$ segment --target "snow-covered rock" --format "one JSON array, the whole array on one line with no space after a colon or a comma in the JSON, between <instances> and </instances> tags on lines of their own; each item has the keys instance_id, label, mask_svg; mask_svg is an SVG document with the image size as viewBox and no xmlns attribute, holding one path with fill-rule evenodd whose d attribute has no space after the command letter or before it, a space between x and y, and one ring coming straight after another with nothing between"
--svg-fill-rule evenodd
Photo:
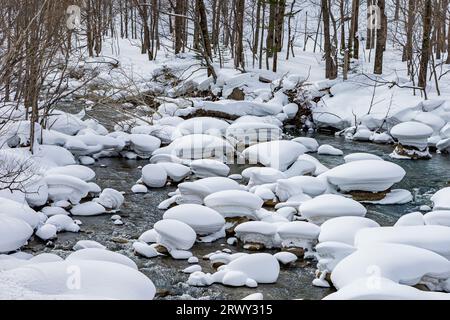
<instances>
[{"instance_id":1,"label":"snow-covered rock","mask_svg":"<svg viewBox=\"0 0 450 320\"><path fill-rule=\"evenodd\" d=\"M120 208L124 201L124 196L118 191L114 189L110 188L105 188L101 193L98 199L96 199L96 202L108 209L117 210Z\"/></svg>"},{"instance_id":2,"label":"snow-covered rock","mask_svg":"<svg viewBox=\"0 0 450 320\"><path fill-rule=\"evenodd\" d=\"M249 180L248 187L250 188L254 186L268 184L277 182L280 179L285 179L286 175L280 171L276 169L272 168L258 167L251 167L242 171L242 176Z\"/></svg>"},{"instance_id":3,"label":"snow-covered rock","mask_svg":"<svg viewBox=\"0 0 450 320\"><path fill-rule=\"evenodd\" d=\"M239 286L255 287L259 284L274 283L277 281L279 275L280 267L276 258L269 254L265 253L255 253L257 254L242 255L232 261L228 264L220 268L220 270L213 274L206 274L202 272L195 272L191 274L188 280L188 284L195 286L206 286L215 283L221 283L228 286L238 287Z\"/></svg>"},{"instance_id":4,"label":"snow-covered rock","mask_svg":"<svg viewBox=\"0 0 450 320\"><path fill-rule=\"evenodd\" d=\"M269 167L283 171L287 170L298 158L300 155L304 154L307 150L302 144L291 141L281 140L279 141L274 141L261 143L251 146L243 151L243 155L249 163L254 164L260 163L267 167Z\"/></svg>"},{"instance_id":5,"label":"snow-covered rock","mask_svg":"<svg viewBox=\"0 0 450 320\"><path fill-rule=\"evenodd\" d=\"M150 135L140 134L130 134L130 147L136 154L142 158L150 158L153 152L159 148L161 144L161 140L155 137Z\"/></svg>"},{"instance_id":6,"label":"snow-covered rock","mask_svg":"<svg viewBox=\"0 0 450 320\"><path fill-rule=\"evenodd\" d=\"M433 211L426 214L423 217L425 224L430 225L438 225L450 227L450 210L436 210L438 211Z\"/></svg>"},{"instance_id":7,"label":"snow-covered rock","mask_svg":"<svg viewBox=\"0 0 450 320\"><path fill-rule=\"evenodd\" d=\"M213 193L226 190L242 190L242 187L235 181L231 179L223 177L211 177L202 179L192 182L185 182L178 185L178 189L180 194L176 202L180 204L190 203L197 204L203 204L204 198Z\"/></svg>"},{"instance_id":8,"label":"snow-covered rock","mask_svg":"<svg viewBox=\"0 0 450 320\"><path fill-rule=\"evenodd\" d=\"M283 247L291 247L302 248L311 251L313 247L316 243L320 233L320 227L311 223L300 221L295 221L282 224L278 226L277 232L280 238Z\"/></svg>"},{"instance_id":9,"label":"snow-covered rock","mask_svg":"<svg viewBox=\"0 0 450 320\"><path fill-rule=\"evenodd\" d=\"M230 169L227 165L222 162L216 160L210 159L199 159L191 162L190 167L195 176L199 178L218 177L225 177L229 175Z\"/></svg>"},{"instance_id":10,"label":"snow-covered rock","mask_svg":"<svg viewBox=\"0 0 450 320\"><path fill-rule=\"evenodd\" d=\"M89 184L82 180L78 178L70 176L64 175L46 175L45 180L48 186L49 200L55 201L68 200L74 204L78 204L81 200L87 196L90 190Z\"/></svg>"},{"instance_id":11,"label":"snow-covered rock","mask_svg":"<svg viewBox=\"0 0 450 320\"><path fill-rule=\"evenodd\" d=\"M297 261L298 257L294 254L289 252L279 252L275 254L274 255L274 256L281 264L286 265L290 264L296 261Z\"/></svg>"},{"instance_id":12,"label":"snow-covered rock","mask_svg":"<svg viewBox=\"0 0 450 320\"><path fill-rule=\"evenodd\" d=\"M263 142L267 142L281 139L282 133L281 129L275 125L263 122L236 122L231 125L227 128L226 134L227 140L231 141L235 146L250 146L259 143Z\"/></svg>"},{"instance_id":13,"label":"snow-covered rock","mask_svg":"<svg viewBox=\"0 0 450 320\"><path fill-rule=\"evenodd\" d=\"M292 141L297 142L303 145L307 150L307 152L311 152L313 153L317 152L318 148L319 148L319 144L316 139L308 137L298 137L293 139L292 140Z\"/></svg>"},{"instance_id":14,"label":"snow-covered rock","mask_svg":"<svg viewBox=\"0 0 450 320\"><path fill-rule=\"evenodd\" d=\"M190 226L183 222L177 220L165 219L159 221L155 223L154 228L158 235L157 243L162 245L167 248L169 252L173 250L188 250L192 247L195 242L196 238L196 233Z\"/></svg>"},{"instance_id":15,"label":"snow-covered rock","mask_svg":"<svg viewBox=\"0 0 450 320\"><path fill-rule=\"evenodd\" d=\"M351 216L364 217L367 211L361 204L351 199L339 195L325 194L305 202L299 207L300 214L312 222L319 225L332 218L346 216Z\"/></svg>"},{"instance_id":16,"label":"snow-covered rock","mask_svg":"<svg viewBox=\"0 0 450 320\"><path fill-rule=\"evenodd\" d=\"M131 189L132 192L136 194L144 194L148 192L148 188L144 185L140 184L135 184L137 185L134 185Z\"/></svg>"},{"instance_id":17,"label":"snow-covered rock","mask_svg":"<svg viewBox=\"0 0 450 320\"><path fill-rule=\"evenodd\" d=\"M48 175L62 175L71 176L82 180L87 182L93 180L95 177L95 172L91 169L87 167L80 165L69 165L67 166L57 167L49 169L46 173Z\"/></svg>"},{"instance_id":18,"label":"snow-covered rock","mask_svg":"<svg viewBox=\"0 0 450 320\"><path fill-rule=\"evenodd\" d=\"M263 204L263 200L259 197L249 192L244 191L240 190L227 190L214 193L208 196L203 200L206 206L215 210L220 213L223 217L227 218L236 217L246 217L255 218L255 212L261 208Z\"/></svg>"},{"instance_id":19,"label":"snow-covered rock","mask_svg":"<svg viewBox=\"0 0 450 320\"><path fill-rule=\"evenodd\" d=\"M152 300L157 290L148 277L136 270L118 263L103 261L94 261L78 260L76 261L64 261L34 264L21 267L0 273L0 299L79 299L108 300L112 299L123 300ZM83 276L81 283L77 281L76 274Z\"/></svg>"},{"instance_id":20,"label":"snow-covered rock","mask_svg":"<svg viewBox=\"0 0 450 320\"><path fill-rule=\"evenodd\" d=\"M87 202L74 206L70 211L72 215L77 216L91 216L100 215L106 212L105 208L97 202L91 201L92 202Z\"/></svg>"},{"instance_id":21,"label":"snow-covered rock","mask_svg":"<svg viewBox=\"0 0 450 320\"><path fill-rule=\"evenodd\" d=\"M355 241L355 236L361 229L368 228L377 228L381 226L378 223L370 219L364 217L352 216L344 216L331 219L326 221L321 225L321 229L319 238L319 242L341 242L353 246Z\"/></svg>"},{"instance_id":22,"label":"snow-covered rock","mask_svg":"<svg viewBox=\"0 0 450 320\"><path fill-rule=\"evenodd\" d=\"M367 277L368 273L376 279L381 276L400 284L413 286L421 282L427 285L432 285L438 287L430 289L450 290L445 282L450 276L450 261L434 252L424 249L403 244L383 243L373 243L369 246L363 246L339 262L334 269L331 275L331 279L335 287L339 290L344 287L361 278ZM371 228L370 230L376 230L379 228ZM439 283L443 280L443 284Z\"/></svg>"},{"instance_id":23,"label":"snow-covered rock","mask_svg":"<svg viewBox=\"0 0 450 320\"><path fill-rule=\"evenodd\" d=\"M225 223L225 221L221 214L214 210L207 207L195 204L184 204L172 208L165 212L162 219L168 219L177 220L185 223L191 227L198 235L207 235L215 233L221 230Z\"/></svg>"},{"instance_id":24,"label":"snow-covered rock","mask_svg":"<svg viewBox=\"0 0 450 320\"><path fill-rule=\"evenodd\" d=\"M422 158L429 158L430 156L428 149L428 139L433 135L433 129L427 125L419 122L408 121L399 124L393 127L390 132L391 135L398 140L399 144L396 148L391 156L394 158L409 158L413 159Z\"/></svg>"},{"instance_id":25,"label":"snow-covered rock","mask_svg":"<svg viewBox=\"0 0 450 320\"><path fill-rule=\"evenodd\" d=\"M381 276L377 277L368 276L354 281L340 289L340 290L325 297L324 300L446 300L450 299L450 295L446 293L433 292L423 291L407 285L402 285Z\"/></svg>"},{"instance_id":26,"label":"snow-covered rock","mask_svg":"<svg viewBox=\"0 0 450 320\"><path fill-rule=\"evenodd\" d=\"M160 148L153 153L153 155L168 154L176 156L182 159L189 160L212 158L223 160L234 155L234 147L226 140L220 137L202 134L193 134L178 138L172 142L169 146Z\"/></svg>"},{"instance_id":27,"label":"snow-covered rock","mask_svg":"<svg viewBox=\"0 0 450 320\"><path fill-rule=\"evenodd\" d=\"M33 233L33 229L24 221L13 217L0 214L0 253L7 253L16 250L25 245Z\"/></svg>"},{"instance_id":28,"label":"snow-covered rock","mask_svg":"<svg viewBox=\"0 0 450 320\"><path fill-rule=\"evenodd\" d=\"M91 240L80 240L74 245L73 250L76 251L84 249L93 248L101 249L105 249L107 248L103 245L95 241Z\"/></svg>"},{"instance_id":29,"label":"snow-covered rock","mask_svg":"<svg viewBox=\"0 0 450 320\"><path fill-rule=\"evenodd\" d=\"M437 192L431 197L431 201L433 202L433 210L437 211L440 210L450 210L450 187L449 187L441 189Z\"/></svg>"},{"instance_id":30,"label":"snow-covered rock","mask_svg":"<svg viewBox=\"0 0 450 320\"><path fill-rule=\"evenodd\" d=\"M158 164L158 165L163 167L166 172L168 177L174 182L178 182L182 181L190 175L190 168L181 164L175 163L166 162L162 162Z\"/></svg>"},{"instance_id":31,"label":"snow-covered rock","mask_svg":"<svg viewBox=\"0 0 450 320\"><path fill-rule=\"evenodd\" d=\"M79 232L80 228L74 221L73 219L66 215L55 215L47 219L46 224L51 224L53 225L57 228L58 232L68 231L69 232Z\"/></svg>"},{"instance_id":32,"label":"snow-covered rock","mask_svg":"<svg viewBox=\"0 0 450 320\"><path fill-rule=\"evenodd\" d=\"M99 248L87 248L85 249L77 250L70 254L66 259L67 262L73 262L75 263L79 261L104 261L111 262L123 265L136 270L138 269L134 261L127 257L119 253Z\"/></svg>"},{"instance_id":33,"label":"snow-covered rock","mask_svg":"<svg viewBox=\"0 0 450 320\"><path fill-rule=\"evenodd\" d=\"M326 192L328 186L323 181L319 179L314 177L304 176L298 176L287 179L281 179L277 181L276 194L280 201L287 201L290 197L302 194L303 193L313 197L320 195Z\"/></svg>"},{"instance_id":34,"label":"snow-covered rock","mask_svg":"<svg viewBox=\"0 0 450 320\"><path fill-rule=\"evenodd\" d=\"M235 228L236 236L241 241L244 243L244 249L246 244L259 244L263 246L268 249L273 248L279 246L276 242L275 236L277 232L277 226L274 224L261 221L251 221L240 224Z\"/></svg>"},{"instance_id":35,"label":"snow-covered rock","mask_svg":"<svg viewBox=\"0 0 450 320\"><path fill-rule=\"evenodd\" d=\"M39 238L45 241L51 239L56 238L57 234L57 227L51 224L44 224L37 229L36 234Z\"/></svg>"},{"instance_id":36,"label":"snow-covered rock","mask_svg":"<svg viewBox=\"0 0 450 320\"><path fill-rule=\"evenodd\" d=\"M348 163L338 166L320 175L320 178L326 179L330 184L345 192L355 191L378 192L384 191L389 189L396 183L400 182L406 174L406 171L398 165L388 161L368 160L362 160Z\"/></svg>"},{"instance_id":37,"label":"snow-covered rock","mask_svg":"<svg viewBox=\"0 0 450 320\"><path fill-rule=\"evenodd\" d=\"M317 151L319 155L323 155L338 156L343 156L343 151L332 146L327 144L320 146Z\"/></svg>"},{"instance_id":38,"label":"snow-covered rock","mask_svg":"<svg viewBox=\"0 0 450 320\"><path fill-rule=\"evenodd\" d=\"M160 188L164 187L167 181L168 176L166 171L162 165L160 164L149 164L142 168L142 180L145 184L147 186L151 188Z\"/></svg>"},{"instance_id":39,"label":"snow-covered rock","mask_svg":"<svg viewBox=\"0 0 450 320\"><path fill-rule=\"evenodd\" d=\"M396 227L403 226L421 226L425 225L425 221L424 216L421 212L413 212L404 215L400 217L397 221L394 226Z\"/></svg>"},{"instance_id":40,"label":"snow-covered rock","mask_svg":"<svg viewBox=\"0 0 450 320\"><path fill-rule=\"evenodd\" d=\"M359 247L364 246L369 246L378 243L395 243L408 245L425 249L435 252L449 259L450 257L450 227L437 225L421 225L417 226L406 226L384 227L379 228L363 229L358 232L355 237L355 246Z\"/></svg>"},{"instance_id":41,"label":"snow-covered rock","mask_svg":"<svg viewBox=\"0 0 450 320\"><path fill-rule=\"evenodd\" d=\"M133 244L133 248L136 253L146 258L152 258L158 256L159 254L155 248L145 243L141 242L134 242Z\"/></svg>"},{"instance_id":42,"label":"snow-covered rock","mask_svg":"<svg viewBox=\"0 0 450 320\"><path fill-rule=\"evenodd\" d=\"M8 199L0 197L0 215L6 216L24 221L26 223L34 229L40 223L39 215L25 203L19 203L15 201Z\"/></svg>"},{"instance_id":43,"label":"snow-covered rock","mask_svg":"<svg viewBox=\"0 0 450 320\"><path fill-rule=\"evenodd\" d=\"M345 162L348 163L356 161L367 160L378 160L382 161L384 160L380 157L376 155L368 153L353 153L344 157Z\"/></svg>"}]
</instances>

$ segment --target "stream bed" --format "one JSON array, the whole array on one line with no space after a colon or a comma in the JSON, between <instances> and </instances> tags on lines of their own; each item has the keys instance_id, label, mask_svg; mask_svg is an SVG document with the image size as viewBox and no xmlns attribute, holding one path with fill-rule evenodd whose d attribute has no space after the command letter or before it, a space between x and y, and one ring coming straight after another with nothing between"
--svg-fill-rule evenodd
<instances>
[{"instance_id":1,"label":"stream bed","mask_svg":"<svg viewBox=\"0 0 450 320\"><path fill-rule=\"evenodd\" d=\"M141 168L147 164L149 160L128 160L120 158L102 158L91 167L96 173L96 183L102 188L111 188L125 192L125 201L119 213L125 225L115 225L108 214L92 217L75 217L83 222L80 233L60 233L54 243L46 244L35 237L24 250L33 253L51 252L64 257L71 253L75 243L80 240L94 240L104 245L110 250L126 255L136 262L140 270L153 281L157 289L157 299L240 299L252 293L259 292L263 293L265 299L320 299L331 293L333 289L325 289L312 286L312 281L315 276L315 262L311 260L299 261L289 267L282 267L277 283L272 285L261 285L254 289L243 287L233 288L215 284L209 287L197 288L185 284L189 276L180 271L189 266L187 261L174 260L170 257L162 257L147 259L134 255L132 245L142 233L152 228L154 223L162 219L164 211L157 209L158 204L168 198L168 193L175 190L177 186L168 186L162 189L152 189L148 194L132 194L131 188L141 176ZM433 159L419 161L393 160L388 157L394 146L349 141L342 138L329 135L318 134L313 136L321 144L330 144L344 151L344 155L357 152L366 152L376 154L386 160L392 161L403 167L407 173L405 179L394 187L410 190L414 196L414 201L404 205L366 205L368 212L367 216L383 225L393 225L398 218L404 214L417 210L422 205L430 205L430 196L439 189L448 185L450 180L450 156L433 153ZM233 252L243 251L242 247L230 246L222 239L211 244L197 243L192 249L194 256L198 257L204 272L214 272L208 261L201 257L217 250L229 249ZM343 163L343 157L313 155L326 166L333 167ZM116 114L110 110L96 111L95 118L100 115L109 123L108 129L112 128ZM231 165L232 173L239 173L246 167L242 165Z\"/></svg>"}]
</instances>

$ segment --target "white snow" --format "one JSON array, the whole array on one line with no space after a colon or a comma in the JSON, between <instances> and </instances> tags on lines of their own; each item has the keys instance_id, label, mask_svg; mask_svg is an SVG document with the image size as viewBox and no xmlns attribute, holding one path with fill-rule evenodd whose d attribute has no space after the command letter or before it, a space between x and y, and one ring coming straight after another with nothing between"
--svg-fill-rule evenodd
<instances>
[{"instance_id":1,"label":"white snow","mask_svg":"<svg viewBox=\"0 0 450 320\"><path fill-rule=\"evenodd\" d=\"M216 160L210 159L199 159L191 162L190 167L193 173L197 178L220 177L225 177L229 175L230 169L227 165L222 162Z\"/></svg>"},{"instance_id":2,"label":"white snow","mask_svg":"<svg viewBox=\"0 0 450 320\"><path fill-rule=\"evenodd\" d=\"M297 159L300 155L304 154L307 150L303 145L292 141L280 140L282 141L274 141L261 143L251 146L243 151L243 156L252 164L260 163L267 167L269 167L283 171L287 170Z\"/></svg>"},{"instance_id":3,"label":"white snow","mask_svg":"<svg viewBox=\"0 0 450 320\"><path fill-rule=\"evenodd\" d=\"M344 216L331 219L326 221L321 225L321 229L319 237L319 242L341 242L350 245L354 245L355 239L355 235L361 230L365 228L377 228L381 226L378 223L370 219L364 217L352 216Z\"/></svg>"},{"instance_id":4,"label":"white snow","mask_svg":"<svg viewBox=\"0 0 450 320\"><path fill-rule=\"evenodd\" d=\"M157 242L165 247L170 251L179 249L180 250L189 250L193 245L196 239L196 234L194 230L187 224L177 220L166 219L158 221L156 224L155 222L154 228L158 235Z\"/></svg>"},{"instance_id":5,"label":"white snow","mask_svg":"<svg viewBox=\"0 0 450 320\"><path fill-rule=\"evenodd\" d=\"M165 212L162 219L169 219L178 220L185 223L191 227L198 235L207 235L215 233L221 230L224 225L225 225L225 221L221 214L214 210L207 207L195 204L184 204L172 208Z\"/></svg>"},{"instance_id":6,"label":"white snow","mask_svg":"<svg viewBox=\"0 0 450 320\"><path fill-rule=\"evenodd\" d=\"M263 204L263 200L257 196L249 192L244 191L240 190L227 190L225 191L220 191L207 196L204 200L206 206L215 210L221 214L224 218L233 217L241 217L246 216L251 218L255 216L255 211L260 209Z\"/></svg>"},{"instance_id":7,"label":"white snow","mask_svg":"<svg viewBox=\"0 0 450 320\"><path fill-rule=\"evenodd\" d=\"M388 161L368 160L364 160L360 161L352 162L335 167L319 176L324 179L334 186L345 192L354 191L381 192L388 189L403 179L406 174L406 171L398 165Z\"/></svg>"},{"instance_id":8,"label":"white snow","mask_svg":"<svg viewBox=\"0 0 450 320\"><path fill-rule=\"evenodd\" d=\"M325 194L305 202L299 207L300 214L310 221L319 225L331 218L346 216L353 216L364 217L367 211L361 204L351 199L339 195Z\"/></svg>"},{"instance_id":9,"label":"white snow","mask_svg":"<svg viewBox=\"0 0 450 320\"><path fill-rule=\"evenodd\" d=\"M397 283L414 286L419 283L426 276L429 278L444 281L450 277L450 261L443 257L431 251L416 247L401 244L385 243L373 243L369 246L363 246L339 262L334 269L331 275L331 279L334 285L338 290L357 280L371 275L377 277L382 276ZM368 230L377 230L377 228L367 229Z\"/></svg>"},{"instance_id":10,"label":"white snow","mask_svg":"<svg viewBox=\"0 0 450 320\"><path fill-rule=\"evenodd\" d=\"M105 208L97 202L91 201L92 202L87 202L74 206L70 211L72 215L77 216L91 216L100 215L106 212Z\"/></svg>"},{"instance_id":11,"label":"white snow","mask_svg":"<svg viewBox=\"0 0 450 320\"><path fill-rule=\"evenodd\" d=\"M319 155L323 155L338 156L343 156L343 151L332 146L327 144L320 146L317 151Z\"/></svg>"},{"instance_id":12,"label":"white snow","mask_svg":"<svg viewBox=\"0 0 450 320\"><path fill-rule=\"evenodd\" d=\"M16 250L25 245L33 233L33 229L27 223L22 220L1 214L0 215L0 253L5 253Z\"/></svg>"},{"instance_id":13,"label":"white snow","mask_svg":"<svg viewBox=\"0 0 450 320\"><path fill-rule=\"evenodd\" d=\"M162 165L160 164L147 164L142 170L142 180L148 187L153 188L160 188L164 187L167 181L168 176L166 171Z\"/></svg>"}]
</instances>

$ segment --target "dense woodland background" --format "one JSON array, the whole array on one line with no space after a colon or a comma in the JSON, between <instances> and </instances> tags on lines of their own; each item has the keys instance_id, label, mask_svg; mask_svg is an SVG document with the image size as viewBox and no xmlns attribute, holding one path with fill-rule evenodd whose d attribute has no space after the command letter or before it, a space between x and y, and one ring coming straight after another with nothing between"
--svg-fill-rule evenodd
<instances>
[{"instance_id":1,"label":"dense woodland background","mask_svg":"<svg viewBox=\"0 0 450 320\"><path fill-rule=\"evenodd\" d=\"M290 59L300 51L309 48L315 52L321 52L325 61L325 77L331 79L341 76L345 79L352 68L352 62L360 56L363 50L369 50L369 58L374 60L373 74L383 74L383 55L388 46L400 52L414 87L423 91L428 81L433 81L439 94L439 81L443 74L435 71L439 66L450 63L450 18L447 0L234 0L230 1L206 0L96 0L77 1L33 0L14 1L1 0L0 11L0 103L22 102L32 123L40 121L44 125L46 112L61 99L70 94L64 86L69 77L75 77L69 65L87 56L93 57L101 55L105 45L105 39L113 40L121 38L140 41L140 48L135 48L152 60L157 60L161 52L177 54L195 52L210 75L216 79L215 64L221 66L231 61L236 69L245 70L255 68L277 71L280 59ZM80 22L73 11L71 5L76 5L81 8ZM75 24L77 28L68 28L68 23Z\"/></svg>"}]
</instances>

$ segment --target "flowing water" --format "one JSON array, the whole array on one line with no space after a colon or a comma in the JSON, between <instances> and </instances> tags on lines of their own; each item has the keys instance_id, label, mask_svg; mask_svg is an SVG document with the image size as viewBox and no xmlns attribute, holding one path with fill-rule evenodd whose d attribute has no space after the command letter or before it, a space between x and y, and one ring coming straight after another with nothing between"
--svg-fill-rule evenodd
<instances>
[{"instance_id":1,"label":"flowing water","mask_svg":"<svg viewBox=\"0 0 450 320\"><path fill-rule=\"evenodd\" d=\"M133 194L130 189L140 177L141 173L140 167L146 165L149 161L135 161L116 158L100 159L93 167L97 175L97 183L103 188L109 187L125 192L125 202L120 212L124 225L115 226L108 215L93 217L80 217L83 224L80 233L60 233L55 243L49 246L35 239L30 243L27 250L36 253L51 252L64 256L70 254L72 246L79 240L90 239L102 243L109 249L126 255L135 261L142 272L151 278L158 290L158 298L173 299L201 298L208 299L240 299L251 293L262 292L266 299L320 299L332 292L331 289L314 288L311 283L314 278L314 261L298 261L295 265L282 269L277 283L272 285L260 285L257 289L225 287L219 284L204 288L189 287L186 283L188 276L180 271L189 266L186 261L178 261L168 257L149 259L138 257L133 254L132 243L145 231L151 229L154 223L162 219L163 211L157 210L157 205L167 198L168 193L175 190L175 186L169 186L163 189L152 190L147 194ZM417 210L423 204L430 204L429 197L437 190L448 185L450 178L450 157L433 153L433 159L425 161L395 161L407 171L407 177L395 187L411 190L415 196L414 202L408 204L387 206L373 205L366 206L369 211L368 216L383 225L391 225L403 214ZM328 143L343 150L345 154L357 152L369 152L380 156L387 160L394 161L388 156L393 146L353 142L327 135L316 135L315 138L322 144ZM236 252L244 249L228 245L223 239L211 244L196 244L192 250L199 259L204 272L213 272L208 261L200 259L203 255L226 248ZM323 156L314 155L324 164L333 167L343 163L343 157ZM232 173L240 173L244 167L232 166ZM101 116L105 119L102 111Z\"/></svg>"}]
</instances>

